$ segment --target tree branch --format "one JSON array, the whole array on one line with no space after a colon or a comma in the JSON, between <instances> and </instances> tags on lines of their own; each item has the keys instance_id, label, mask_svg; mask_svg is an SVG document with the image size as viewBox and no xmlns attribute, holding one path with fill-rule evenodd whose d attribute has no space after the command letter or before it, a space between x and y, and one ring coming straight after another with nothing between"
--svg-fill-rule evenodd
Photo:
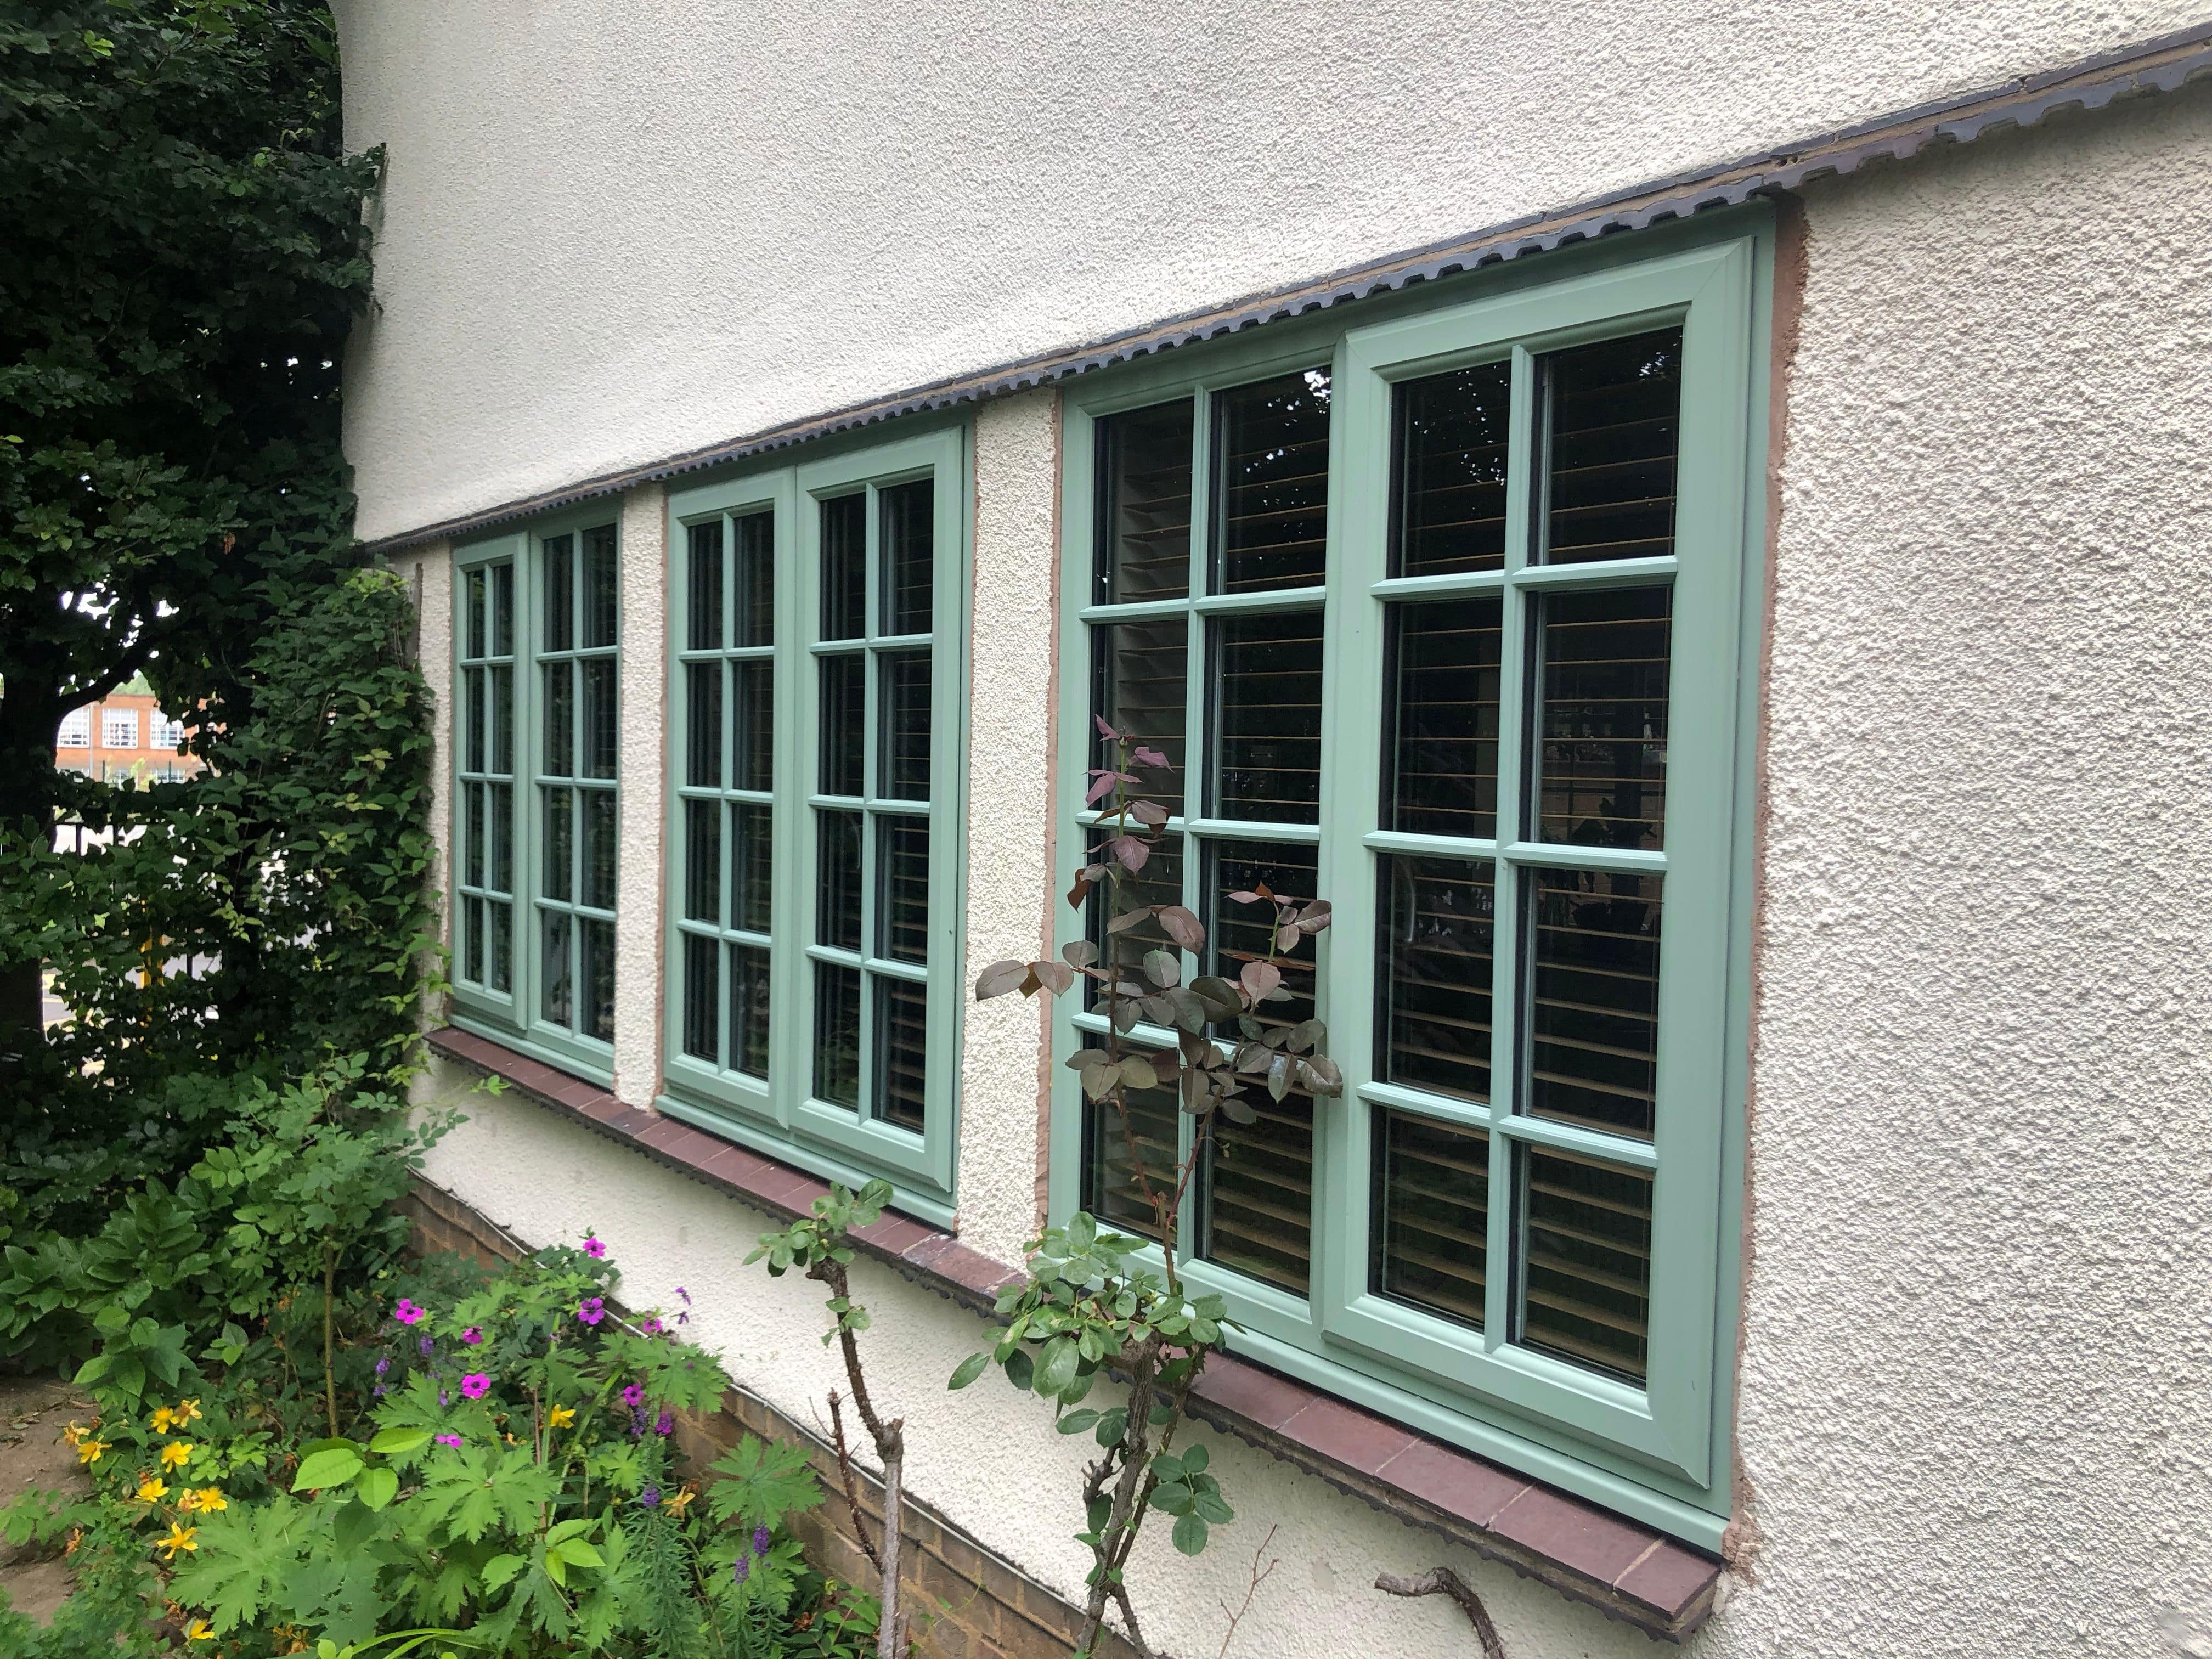
<instances>
[{"instance_id":1,"label":"tree branch","mask_svg":"<svg viewBox=\"0 0 2212 1659\"><path fill-rule=\"evenodd\" d=\"M1494 1624L1477 1593L1449 1567L1440 1566L1417 1578L1383 1573L1374 1582L1376 1588L1390 1595L1405 1597L1417 1597L1435 1594L1447 1594L1460 1606L1472 1622L1483 1649L1484 1659L1507 1659L1506 1651Z\"/></svg>"},{"instance_id":2,"label":"tree branch","mask_svg":"<svg viewBox=\"0 0 2212 1659\"><path fill-rule=\"evenodd\" d=\"M841 1396L834 1389L829 1392L828 1400L833 1429L834 1446L841 1476L841 1482L851 1516L854 1537L865 1556L881 1575L882 1563L877 1547L870 1537L858 1496L858 1479L842 1424Z\"/></svg>"}]
</instances>

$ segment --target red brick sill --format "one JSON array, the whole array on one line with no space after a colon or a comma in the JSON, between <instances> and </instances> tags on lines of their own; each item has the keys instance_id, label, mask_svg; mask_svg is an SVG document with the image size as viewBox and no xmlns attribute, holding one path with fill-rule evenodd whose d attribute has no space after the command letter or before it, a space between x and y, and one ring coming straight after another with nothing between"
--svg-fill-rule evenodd
<instances>
[{"instance_id":1,"label":"red brick sill","mask_svg":"<svg viewBox=\"0 0 2212 1659\"><path fill-rule=\"evenodd\" d=\"M1246 1440L1401 1519L1427 1528L1654 1636L1680 1642L1710 1617L1722 1565L1712 1558L1654 1529L1429 1437L1245 1360L1222 1355L1210 1362L1193 1398L1193 1413L1218 1430ZM428 1043L442 1056L506 1081L534 1100L653 1158L782 1219L805 1214L829 1187L823 1181L682 1122L621 1103L605 1090L474 1034L447 1027L430 1033ZM1001 1286L1024 1277L1020 1271L979 1255L934 1225L890 1212L852 1238L872 1257L972 1310L988 1316Z\"/></svg>"}]
</instances>

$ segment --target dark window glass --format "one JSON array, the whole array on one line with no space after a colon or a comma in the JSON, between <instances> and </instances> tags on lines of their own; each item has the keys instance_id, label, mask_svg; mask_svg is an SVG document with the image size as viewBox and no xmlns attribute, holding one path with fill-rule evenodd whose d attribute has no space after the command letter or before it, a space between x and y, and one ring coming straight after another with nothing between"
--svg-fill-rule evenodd
<instances>
[{"instance_id":1,"label":"dark window glass","mask_svg":"<svg viewBox=\"0 0 2212 1659\"><path fill-rule=\"evenodd\" d=\"M488 574L484 568L479 568L466 572L466 592L467 636L466 657L479 659L488 654L487 607Z\"/></svg>"},{"instance_id":2,"label":"dark window glass","mask_svg":"<svg viewBox=\"0 0 2212 1659\"><path fill-rule=\"evenodd\" d=\"M820 505L822 550L822 639L826 640L859 639L866 631L866 494L858 493L823 501Z\"/></svg>"},{"instance_id":3,"label":"dark window glass","mask_svg":"<svg viewBox=\"0 0 2212 1659\"><path fill-rule=\"evenodd\" d=\"M545 830L544 860L541 884L544 897L567 902L573 898L574 858L574 789L566 786L544 786L542 791Z\"/></svg>"},{"instance_id":4,"label":"dark window glass","mask_svg":"<svg viewBox=\"0 0 2212 1659\"><path fill-rule=\"evenodd\" d=\"M1139 989L1142 957L1156 948L1182 955L1154 916L1118 933L1109 933L1108 924L1115 915L1135 910L1182 903L1182 838L1164 834L1149 843L1148 857L1134 873L1118 866L1103 850L1104 836L1094 832L1090 862L1118 872L1118 880L1109 878L1094 887L1089 897L1089 937L1102 951L1102 965L1119 963L1124 991ZM1085 981L1085 1006L1096 1006L1103 988L1099 981Z\"/></svg>"},{"instance_id":5,"label":"dark window glass","mask_svg":"<svg viewBox=\"0 0 2212 1659\"><path fill-rule=\"evenodd\" d=\"M1662 877L1544 869L1533 872L1528 1109L1537 1115L1645 1139L1654 1133Z\"/></svg>"},{"instance_id":6,"label":"dark window glass","mask_svg":"<svg viewBox=\"0 0 2212 1659\"><path fill-rule=\"evenodd\" d=\"M684 915L687 919L720 925L722 803L717 800L690 799L684 803L686 828Z\"/></svg>"},{"instance_id":7,"label":"dark window glass","mask_svg":"<svg viewBox=\"0 0 2212 1659\"><path fill-rule=\"evenodd\" d=\"M865 658L856 653L820 659L820 792L830 795L860 797L865 774Z\"/></svg>"},{"instance_id":8,"label":"dark window glass","mask_svg":"<svg viewBox=\"0 0 2212 1659\"><path fill-rule=\"evenodd\" d=\"M886 653L879 657L879 688L884 729L880 755L881 793L889 799L927 801L930 793L931 724L931 656L927 651Z\"/></svg>"},{"instance_id":9,"label":"dark window glass","mask_svg":"<svg viewBox=\"0 0 2212 1659\"><path fill-rule=\"evenodd\" d=\"M771 809L764 805L733 804L731 809L735 844L735 890L731 926L738 930L764 934L769 933L774 872Z\"/></svg>"},{"instance_id":10,"label":"dark window glass","mask_svg":"<svg viewBox=\"0 0 2212 1659\"><path fill-rule=\"evenodd\" d=\"M1097 422L1099 511L1097 599L1109 605L1184 597L1188 592L1194 428L1194 401L1186 399L1103 417Z\"/></svg>"},{"instance_id":11,"label":"dark window glass","mask_svg":"<svg viewBox=\"0 0 2212 1659\"><path fill-rule=\"evenodd\" d=\"M514 668L501 665L489 670L492 738L489 770L500 774L511 774L514 769L514 724L513 684Z\"/></svg>"},{"instance_id":12,"label":"dark window glass","mask_svg":"<svg viewBox=\"0 0 2212 1659\"><path fill-rule=\"evenodd\" d=\"M711 523L691 526L689 532L688 648L695 651L720 649L723 639L724 560L722 522L718 519Z\"/></svg>"},{"instance_id":13,"label":"dark window glass","mask_svg":"<svg viewBox=\"0 0 2212 1659\"><path fill-rule=\"evenodd\" d=\"M689 687L687 744L688 749L687 782L693 787L720 787L722 781L723 730L723 665L719 660L688 664L685 671Z\"/></svg>"},{"instance_id":14,"label":"dark window glass","mask_svg":"<svg viewBox=\"0 0 2212 1659\"><path fill-rule=\"evenodd\" d=\"M861 857L861 813L817 808L819 839L818 855L817 938L820 944L855 951L862 949Z\"/></svg>"},{"instance_id":15,"label":"dark window glass","mask_svg":"<svg viewBox=\"0 0 2212 1659\"><path fill-rule=\"evenodd\" d=\"M1317 896L1316 850L1313 846L1226 840L1208 844L1209 877L1203 888L1208 896L1206 972L1235 980L1246 963L1266 957L1276 912L1266 899L1240 903L1231 895L1265 890L1278 896L1307 902ZM1267 1003L1258 1017L1267 1024L1292 1024L1314 1016L1313 942L1304 939L1284 971L1284 988L1292 994L1287 1000Z\"/></svg>"},{"instance_id":16,"label":"dark window glass","mask_svg":"<svg viewBox=\"0 0 2212 1659\"><path fill-rule=\"evenodd\" d=\"M879 490L880 533L884 561L883 586L884 632L894 635L924 634L931 631L934 520L933 481L926 478Z\"/></svg>"},{"instance_id":17,"label":"dark window glass","mask_svg":"<svg viewBox=\"0 0 2212 1659\"><path fill-rule=\"evenodd\" d=\"M514 651L514 572L512 563L503 562L492 568L491 613L491 654L496 657L511 657Z\"/></svg>"},{"instance_id":18,"label":"dark window glass","mask_svg":"<svg viewBox=\"0 0 2212 1659\"><path fill-rule=\"evenodd\" d=\"M513 786L506 784L489 785L489 803L490 858L484 886L503 893L513 890L514 844Z\"/></svg>"},{"instance_id":19,"label":"dark window glass","mask_svg":"<svg viewBox=\"0 0 2212 1659\"><path fill-rule=\"evenodd\" d=\"M858 1109L860 1019L860 972L855 968L820 962L814 963L816 983L816 1018L813 1088L817 1098L853 1109Z\"/></svg>"},{"instance_id":20,"label":"dark window glass","mask_svg":"<svg viewBox=\"0 0 2212 1659\"><path fill-rule=\"evenodd\" d=\"M774 662L769 659L751 659L733 663L737 749L733 784L736 788L766 793L774 787Z\"/></svg>"},{"instance_id":21,"label":"dark window glass","mask_svg":"<svg viewBox=\"0 0 2212 1659\"><path fill-rule=\"evenodd\" d=\"M1531 1146L1522 1149L1524 1266L1519 1342L1640 1382L1647 1372L1652 1183L1650 1175Z\"/></svg>"},{"instance_id":22,"label":"dark window glass","mask_svg":"<svg viewBox=\"0 0 2212 1659\"><path fill-rule=\"evenodd\" d=\"M477 772L488 770L486 669L472 666L464 671L466 734L466 769Z\"/></svg>"},{"instance_id":23,"label":"dark window glass","mask_svg":"<svg viewBox=\"0 0 2212 1659\"><path fill-rule=\"evenodd\" d=\"M614 908L617 840L617 799L611 789L580 789L583 879L580 902L588 907L608 910Z\"/></svg>"},{"instance_id":24,"label":"dark window glass","mask_svg":"<svg viewBox=\"0 0 2212 1659\"><path fill-rule=\"evenodd\" d=\"M467 784L467 821L465 827L466 860L465 879L469 884L480 887L484 884L486 846L488 839L488 785L479 782Z\"/></svg>"},{"instance_id":25,"label":"dark window glass","mask_svg":"<svg viewBox=\"0 0 2212 1659\"><path fill-rule=\"evenodd\" d=\"M612 647L617 642L618 570L616 530L611 525L588 529L582 535L583 617L582 646L586 648Z\"/></svg>"},{"instance_id":26,"label":"dark window glass","mask_svg":"<svg viewBox=\"0 0 2212 1659\"><path fill-rule=\"evenodd\" d=\"M543 545L543 568L544 574L544 651L562 652L574 648L574 571L573 536L563 535L546 539Z\"/></svg>"},{"instance_id":27,"label":"dark window glass","mask_svg":"<svg viewBox=\"0 0 2212 1659\"><path fill-rule=\"evenodd\" d=\"M471 896L465 906L464 977L482 983L485 978L485 900Z\"/></svg>"},{"instance_id":28,"label":"dark window glass","mask_svg":"<svg viewBox=\"0 0 2212 1659\"><path fill-rule=\"evenodd\" d=\"M879 905L879 954L891 959L918 963L927 961L929 902L929 822L925 818L888 817L878 820L879 861L884 885L883 902Z\"/></svg>"},{"instance_id":29,"label":"dark window glass","mask_svg":"<svg viewBox=\"0 0 2212 1659\"><path fill-rule=\"evenodd\" d=\"M719 969L721 945L713 939L687 934L684 936L684 1053L717 1065L720 1060L720 993Z\"/></svg>"},{"instance_id":30,"label":"dark window glass","mask_svg":"<svg viewBox=\"0 0 2212 1659\"><path fill-rule=\"evenodd\" d=\"M540 665L545 702L544 770L547 776L563 777L574 775L575 745L574 663L565 659Z\"/></svg>"},{"instance_id":31,"label":"dark window glass","mask_svg":"<svg viewBox=\"0 0 2212 1659\"><path fill-rule=\"evenodd\" d=\"M541 1005L543 1018L550 1024L568 1028L573 1024L571 916L567 911L548 910L540 912L542 944Z\"/></svg>"},{"instance_id":32,"label":"dark window glass","mask_svg":"<svg viewBox=\"0 0 2212 1659\"><path fill-rule=\"evenodd\" d=\"M1480 1330L1484 1323L1488 1201L1488 1138L1486 1133L1392 1112L1376 1112L1375 1122L1376 1223L1371 1237L1370 1285L1377 1293L1418 1306Z\"/></svg>"},{"instance_id":33,"label":"dark window glass","mask_svg":"<svg viewBox=\"0 0 2212 1659\"><path fill-rule=\"evenodd\" d=\"M775 572L774 513L762 511L736 520L736 619L734 644L740 647L766 647L774 644Z\"/></svg>"},{"instance_id":34,"label":"dark window glass","mask_svg":"<svg viewBox=\"0 0 2212 1659\"><path fill-rule=\"evenodd\" d=\"M1236 389L1217 396L1216 592L1234 592L1318 585L1324 580L1331 386L1326 369L1313 369Z\"/></svg>"},{"instance_id":35,"label":"dark window glass","mask_svg":"<svg viewBox=\"0 0 2212 1659\"><path fill-rule=\"evenodd\" d=\"M878 1030L876 1069L878 1116L884 1121L920 1134L925 1128L925 1082L927 1073L927 986L884 975L872 975Z\"/></svg>"},{"instance_id":36,"label":"dark window glass","mask_svg":"<svg viewBox=\"0 0 2212 1659\"><path fill-rule=\"evenodd\" d=\"M491 990L507 993L512 988L512 907L505 903L487 902L485 908L489 920L489 963L486 982Z\"/></svg>"},{"instance_id":37,"label":"dark window glass","mask_svg":"<svg viewBox=\"0 0 2212 1659\"><path fill-rule=\"evenodd\" d=\"M1217 756L1216 812L1222 817L1311 823L1318 820L1322 667L1322 613L1315 610L1285 615L1223 618L1215 623Z\"/></svg>"},{"instance_id":38,"label":"dark window glass","mask_svg":"<svg viewBox=\"0 0 2212 1659\"><path fill-rule=\"evenodd\" d=\"M1662 846L1668 714L1671 588L1659 587L1547 595L1541 605L1542 696L1539 793L1540 837L1545 841L1613 848L1656 849Z\"/></svg>"},{"instance_id":39,"label":"dark window glass","mask_svg":"<svg viewBox=\"0 0 2212 1659\"><path fill-rule=\"evenodd\" d=\"M1504 566L1510 363L1498 361L1398 385L1394 394L1395 471L1391 574L1406 577L1497 569Z\"/></svg>"},{"instance_id":40,"label":"dark window glass","mask_svg":"<svg viewBox=\"0 0 2212 1659\"><path fill-rule=\"evenodd\" d=\"M1380 1067L1385 1080L1478 1102L1488 1102L1491 1091L1492 959L1495 901L1492 864L1390 857L1383 859L1384 899L1381 955L1385 972L1379 999L1383 1032Z\"/></svg>"},{"instance_id":41,"label":"dark window glass","mask_svg":"<svg viewBox=\"0 0 2212 1659\"><path fill-rule=\"evenodd\" d=\"M1171 1200L1180 1163L1177 1097L1171 1089L1127 1091L1125 1112L1111 1102L1085 1103L1085 1207L1105 1225L1157 1241L1160 1235L1156 1210L1145 1194L1146 1184L1160 1200ZM1142 1159L1144 1181L1138 1176L1138 1160Z\"/></svg>"},{"instance_id":42,"label":"dark window glass","mask_svg":"<svg viewBox=\"0 0 2212 1659\"><path fill-rule=\"evenodd\" d=\"M1176 817L1183 813L1188 649L1188 628L1184 618L1178 617L1162 621L1104 625L1093 629L1098 716L1167 757L1169 768L1134 768L1141 781L1129 790L1132 798L1153 799ZM1096 766L1115 764L1117 745L1095 733ZM1101 811L1110 809L1110 798L1100 803Z\"/></svg>"},{"instance_id":43,"label":"dark window glass","mask_svg":"<svg viewBox=\"0 0 2212 1659\"><path fill-rule=\"evenodd\" d=\"M1400 832L1486 839L1495 836L1502 601L1493 596L1390 607L1389 647L1394 696L1384 823Z\"/></svg>"},{"instance_id":44,"label":"dark window glass","mask_svg":"<svg viewBox=\"0 0 2212 1659\"><path fill-rule=\"evenodd\" d=\"M580 1033L601 1042L611 1042L613 1032L614 980L614 933L612 922L586 917L578 919L581 939L582 1020L578 1028Z\"/></svg>"},{"instance_id":45,"label":"dark window glass","mask_svg":"<svg viewBox=\"0 0 2212 1659\"><path fill-rule=\"evenodd\" d=\"M1546 562L1556 563L1667 555L1673 552L1683 331L1678 327L1553 353L1542 360L1548 438L1543 510Z\"/></svg>"},{"instance_id":46,"label":"dark window glass","mask_svg":"<svg viewBox=\"0 0 2212 1659\"><path fill-rule=\"evenodd\" d=\"M763 949L732 944L730 947L732 1068L766 1081L769 1075L769 1043L770 1026L769 953Z\"/></svg>"},{"instance_id":47,"label":"dark window glass","mask_svg":"<svg viewBox=\"0 0 2212 1659\"><path fill-rule=\"evenodd\" d=\"M583 659L579 665L583 678L582 705L583 775L609 780L616 775L617 738L617 660L611 656Z\"/></svg>"}]
</instances>

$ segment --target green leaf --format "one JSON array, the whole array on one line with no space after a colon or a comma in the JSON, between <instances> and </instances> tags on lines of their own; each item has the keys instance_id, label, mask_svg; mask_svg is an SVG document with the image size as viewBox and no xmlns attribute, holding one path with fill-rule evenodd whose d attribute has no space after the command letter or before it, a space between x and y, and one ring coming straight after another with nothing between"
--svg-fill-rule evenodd
<instances>
[{"instance_id":1,"label":"green leaf","mask_svg":"<svg viewBox=\"0 0 2212 1659\"><path fill-rule=\"evenodd\" d=\"M1102 1448L1113 1446L1122 1438L1127 1428L1127 1408L1116 1407L1105 1411L1099 1418L1093 1437Z\"/></svg>"},{"instance_id":2,"label":"green leaf","mask_svg":"<svg viewBox=\"0 0 2212 1659\"><path fill-rule=\"evenodd\" d=\"M556 1547L563 1559L573 1566L603 1567L605 1561L595 1547L581 1538L571 1538Z\"/></svg>"},{"instance_id":3,"label":"green leaf","mask_svg":"<svg viewBox=\"0 0 2212 1659\"><path fill-rule=\"evenodd\" d=\"M368 1443L368 1449L374 1453L389 1455L404 1455L427 1445L433 1437L431 1430L426 1427L388 1427L377 1433Z\"/></svg>"},{"instance_id":4,"label":"green leaf","mask_svg":"<svg viewBox=\"0 0 2212 1659\"><path fill-rule=\"evenodd\" d=\"M1063 1413L1055 1425L1059 1433L1065 1435L1078 1434L1093 1427L1100 1419L1101 1413L1094 1409L1085 1408Z\"/></svg>"},{"instance_id":5,"label":"green leaf","mask_svg":"<svg viewBox=\"0 0 2212 1659\"><path fill-rule=\"evenodd\" d=\"M1195 1474L1206 1469L1210 1462L1210 1453L1202 1443L1195 1443L1188 1446L1182 1456L1182 1466L1186 1474Z\"/></svg>"},{"instance_id":6,"label":"green leaf","mask_svg":"<svg viewBox=\"0 0 2212 1659\"><path fill-rule=\"evenodd\" d=\"M292 1490L296 1492L334 1487L350 1482L365 1468L362 1460L355 1451L342 1448L331 1448L309 1454L301 1463Z\"/></svg>"},{"instance_id":7,"label":"green leaf","mask_svg":"<svg viewBox=\"0 0 2212 1659\"><path fill-rule=\"evenodd\" d=\"M1018 1349L1006 1358L1003 1369L1009 1382L1018 1390L1029 1392L1035 1376L1035 1362L1027 1349Z\"/></svg>"},{"instance_id":8,"label":"green leaf","mask_svg":"<svg viewBox=\"0 0 2212 1659\"><path fill-rule=\"evenodd\" d=\"M356 1483L356 1496L371 1511L382 1510L397 1493L398 1482L397 1474L389 1468L380 1466L365 1470Z\"/></svg>"},{"instance_id":9,"label":"green leaf","mask_svg":"<svg viewBox=\"0 0 2212 1659\"><path fill-rule=\"evenodd\" d=\"M529 1564L525 1557L510 1553L501 1553L486 1561L481 1571L483 1582L487 1589L498 1589L508 1583Z\"/></svg>"},{"instance_id":10,"label":"green leaf","mask_svg":"<svg viewBox=\"0 0 2212 1659\"><path fill-rule=\"evenodd\" d=\"M1182 1514L1176 1521L1172 1532L1172 1540L1176 1548L1187 1556L1197 1556L1206 1548L1209 1529L1207 1522L1194 1512Z\"/></svg>"},{"instance_id":11,"label":"green leaf","mask_svg":"<svg viewBox=\"0 0 2212 1659\"><path fill-rule=\"evenodd\" d=\"M1047 1396L1058 1395L1073 1382L1081 1356L1076 1340L1067 1336L1058 1336L1046 1344L1036 1364L1032 1385L1037 1394Z\"/></svg>"}]
</instances>

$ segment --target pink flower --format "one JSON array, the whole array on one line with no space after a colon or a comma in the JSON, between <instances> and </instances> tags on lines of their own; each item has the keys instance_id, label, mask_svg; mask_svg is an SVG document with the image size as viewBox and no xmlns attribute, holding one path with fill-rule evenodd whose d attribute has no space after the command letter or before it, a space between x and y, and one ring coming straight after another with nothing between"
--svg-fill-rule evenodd
<instances>
[{"instance_id":1,"label":"pink flower","mask_svg":"<svg viewBox=\"0 0 2212 1659\"><path fill-rule=\"evenodd\" d=\"M461 1437L458 1434L441 1433L434 1437L436 1443L456 1449L461 1448L463 1443Z\"/></svg>"},{"instance_id":2,"label":"pink flower","mask_svg":"<svg viewBox=\"0 0 2212 1659\"><path fill-rule=\"evenodd\" d=\"M670 1412L663 1411L659 1416L653 1426L656 1433L665 1437L672 1434L675 1425L675 1420Z\"/></svg>"},{"instance_id":3,"label":"pink flower","mask_svg":"<svg viewBox=\"0 0 2212 1659\"><path fill-rule=\"evenodd\" d=\"M588 1234L582 1246L585 1254L592 1260L604 1259L607 1253L606 1246L603 1242Z\"/></svg>"},{"instance_id":4,"label":"pink flower","mask_svg":"<svg viewBox=\"0 0 2212 1659\"><path fill-rule=\"evenodd\" d=\"M657 1316L648 1316L644 1322L642 1327L643 1333L649 1336L661 1334L665 1328L662 1321Z\"/></svg>"},{"instance_id":5,"label":"pink flower","mask_svg":"<svg viewBox=\"0 0 2212 1659\"><path fill-rule=\"evenodd\" d=\"M412 1326L425 1316L425 1310L408 1298L403 1297L398 1302L392 1316L404 1325Z\"/></svg>"},{"instance_id":6,"label":"pink flower","mask_svg":"<svg viewBox=\"0 0 2212 1659\"><path fill-rule=\"evenodd\" d=\"M474 1345L481 1344L483 1340L480 1328L472 1326L465 1329L460 1339L465 1344Z\"/></svg>"},{"instance_id":7,"label":"pink flower","mask_svg":"<svg viewBox=\"0 0 2212 1659\"><path fill-rule=\"evenodd\" d=\"M626 1406L635 1407L643 1405L645 1392L641 1383L634 1383L625 1387L621 1392L621 1399Z\"/></svg>"},{"instance_id":8,"label":"pink flower","mask_svg":"<svg viewBox=\"0 0 2212 1659\"><path fill-rule=\"evenodd\" d=\"M587 1326L596 1326L604 1317L604 1302L601 1297L586 1297L580 1303L576 1315L578 1321Z\"/></svg>"},{"instance_id":9,"label":"pink flower","mask_svg":"<svg viewBox=\"0 0 2212 1659\"><path fill-rule=\"evenodd\" d=\"M490 1380L486 1373L474 1373L465 1376L461 1382L461 1391L464 1397L471 1400L480 1399L489 1389Z\"/></svg>"}]
</instances>

